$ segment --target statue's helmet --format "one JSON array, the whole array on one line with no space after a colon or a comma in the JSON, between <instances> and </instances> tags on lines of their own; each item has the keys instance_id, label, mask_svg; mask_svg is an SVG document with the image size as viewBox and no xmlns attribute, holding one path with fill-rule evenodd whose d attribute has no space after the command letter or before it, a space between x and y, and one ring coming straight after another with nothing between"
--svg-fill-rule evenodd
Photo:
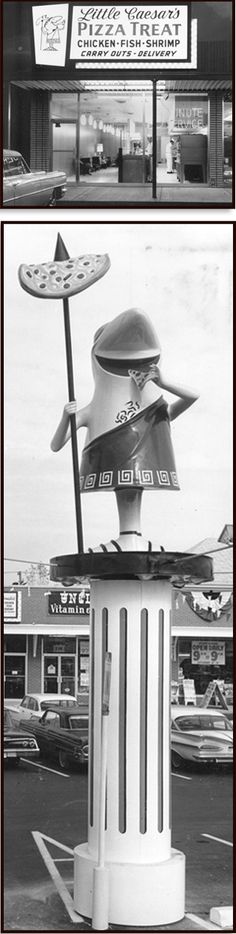
<instances>
[{"instance_id":1,"label":"statue's helmet","mask_svg":"<svg viewBox=\"0 0 236 934\"><path fill-rule=\"evenodd\" d=\"M105 363L109 365L113 361L119 364L136 361L137 363L147 362L148 360L159 362L161 353L161 349L159 341L153 326L147 315L143 313L141 309L137 308L132 308L122 313L110 322L99 328L94 337L93 353L101 364Z\"/></svg>"}]
</instances>

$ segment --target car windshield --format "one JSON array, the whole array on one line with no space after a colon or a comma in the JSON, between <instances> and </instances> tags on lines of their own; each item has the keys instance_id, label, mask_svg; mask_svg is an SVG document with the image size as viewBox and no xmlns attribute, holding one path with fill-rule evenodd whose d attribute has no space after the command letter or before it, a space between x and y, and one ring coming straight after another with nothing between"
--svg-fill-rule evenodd
<instances>
[{"instance_id":1,"label":"car windshield","mask_svg":"<svg viewBox=\"0 0 236 934\"><path fill-rule=\"evenodd\" d=\"M179 717L175 719L176 728L183 731L202 730L217 730L223 731L232 730L232 726L230 722L227 718L223 717L216 717L213 715L198 715L190 717L187 716L183 717Z\"/></svg>"},{"instance_id":2,"label":"car windshield","mask_svg":"<svg viewBox=\"0 0 236 934\"><path fill-rule=\"evenodd\" d=\"M85 730L87 729L87 723L85 718L81 719L80 717L73 716L69 716L69 728L74 730L77 729L81 729L81 728Z\"/></svg>"},{"instance_id":3,"label":"car windshield","mask_svg":"<svg viewBox=\"0 0 236 934\"><path fill-rule=\"evenodd\" d=\"M18 175L26 174L30 172L29 168L25 162L22 156L18 155L11 155L13 156L8 156L4 158L4 177L7 178Z\"/></svg>"},{"instance_id":4,"label":"car windshield","mask_svg":"<svg viewBox=\"0 0 236 934\"><path fill-rule=\"evenodd\" d=\"M50 700L50 698L41 702L41 710L43 711L47 709L51 704L53 704L53 706L61 705L59 706L65 708L77 706L77 704L76 700L71 699L67 699L61 700L60 696L57 697L59 698L54 698Z\"/></svg>"}]
</instances>

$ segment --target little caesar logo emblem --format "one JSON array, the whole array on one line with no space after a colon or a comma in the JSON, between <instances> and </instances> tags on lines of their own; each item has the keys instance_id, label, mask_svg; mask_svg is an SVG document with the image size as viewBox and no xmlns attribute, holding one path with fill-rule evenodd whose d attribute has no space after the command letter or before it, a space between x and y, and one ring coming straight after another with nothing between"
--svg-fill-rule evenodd
<instances>
[{"instance_id":1,"label":"little caesar logo emblem","mask_svg":"<svg viewBox=\"0 0 236 934\"><path fill-rule=\"evenodd\" d=\"M88 59L110 61L114 59L134 60L145 59L186 61L188 57L188 4L183 4L170 7L166 5L151 6L127 6L120 4L116 6L98 7L86 6L75 6L73 10L70 57L82 62Z\"/></svg>"},{"instance_id":2,"label":"little caesar logo emblem","mask_svg":"<svg viewBox=\"0 0 236 934\"><path fill-rule=\"evenodd\" d=\"M36 64L64 66L66 49L68 14L68 4L46 4L43 6L36 6L32 8L34 38L35 54L35 58Z\"/></svg>"}]
</instances>

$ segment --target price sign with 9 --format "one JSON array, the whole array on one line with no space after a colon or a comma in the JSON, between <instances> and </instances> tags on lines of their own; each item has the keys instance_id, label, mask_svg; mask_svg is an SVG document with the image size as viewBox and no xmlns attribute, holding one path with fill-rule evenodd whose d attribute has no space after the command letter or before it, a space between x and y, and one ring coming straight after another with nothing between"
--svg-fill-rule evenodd
<instances>
[{"instance_id":1,"label":"price sign with 9","mask_svg":"<svg viewBox=\"0 0 236 934\"><path fill-rule=\"evenodd\" d=\"M196 664L221 665L225 665L225 643L220 641L210 641L206 642L194 641L192 643L192 649L191 656L192 664Z\"/></svg>"}]
</instances>

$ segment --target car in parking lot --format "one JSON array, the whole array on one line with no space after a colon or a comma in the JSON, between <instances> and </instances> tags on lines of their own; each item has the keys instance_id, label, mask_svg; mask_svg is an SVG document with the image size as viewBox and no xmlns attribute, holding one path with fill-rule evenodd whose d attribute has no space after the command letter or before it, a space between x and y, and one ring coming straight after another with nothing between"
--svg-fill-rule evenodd
<instances>
[{"instance_id":1,"label":"car in parking lot","mask_svg":"<svg viewBox=\"0 0 236 934\"><path fill-rule=\"evenodd\" d=\"M232 724L223 710L214 710L210 708L171 706L171 762L174 769L180 768L185 761L212 763L233 763L233 735Z\"/></svg>"},{"instance_id":2,"label":"car in parking lot","mask_svg":"<svg viewBox=\"0 0 236 934\"><path fill-rule=\"evenodd\" d=\"M77 699L74 695L63 693L65 694L45 693L32 693L30 694L26 694L18 704L14 703L9 700L5 700L5 707L12 711L12 715L14 719L15 723L22 723L24 726L24 721L28 721L32 718L40 718L50 704L73 707L77 706Z\"/></svg>"},{"instance_id":3,"label":"car in parking lot","mask_svg":"<svg viewBox=\"0 0 236 934\"><path fill-rule=\"evenodd\" d=\"M88 761L88 717L81 715L81 707L66 706L59 705L50 705L39 720L29 720L29 728L36 737L42 755L51 758L55 758L62 769L66 769L71 765L87 765Z\"/></svg>"},{"instance_id":4,"label":"car in parking lot","mask_svg":"<svg viewBox=\"0 0 236 934\"><path fill-rule=\"evenodd\" d=\"M20 758L25 756L28 758L38 758L39 754L39 747L36 739L31 732L28 733L15 726L10 711L6 709L4 711L4 760L19 762Z\"/></svg>"},{"instance_id":5,"label":"car in parking lot","mask_svg":"<svg viewBox=\"0 0 236 934\"><path fill-rule=\"evenodd\" d=\"M5 207L44 206L54 206L63 196L66 190L66 176L64 172L58 171L49 172L36 170L32 172L20 152L12 150L4 150L3 155L3 204Z\"/></svg>"}]
</instances>

